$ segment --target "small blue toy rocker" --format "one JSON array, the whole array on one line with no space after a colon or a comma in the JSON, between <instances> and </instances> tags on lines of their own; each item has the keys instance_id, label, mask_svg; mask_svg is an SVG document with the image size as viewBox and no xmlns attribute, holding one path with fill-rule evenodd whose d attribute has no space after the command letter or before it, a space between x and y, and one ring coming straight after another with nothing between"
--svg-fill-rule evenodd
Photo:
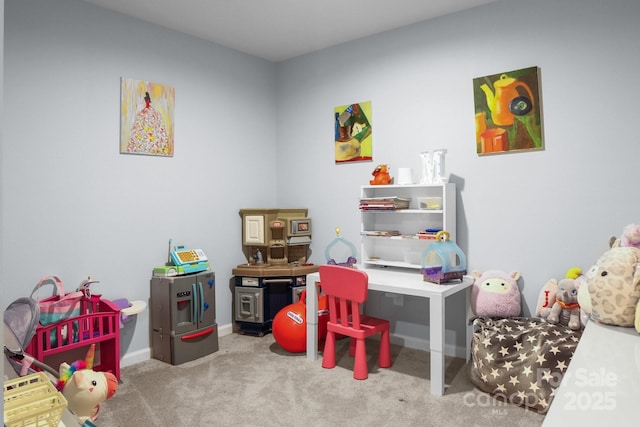
<instances>
[{"instance_id":1,"label":"small blue toy rocker","mask_svg":"<svg viewBox=\"0 0 640 427\"><path fill-rule=\"evenodd\" d=\"M437 233L435 241L428 246L423 252L422 257L422 268L423 280L432 283L438 284L455 280L461 280L466 273L466 256L456 243L450 240L450 233L444 230Z\"/></svg>"}]
</instances>

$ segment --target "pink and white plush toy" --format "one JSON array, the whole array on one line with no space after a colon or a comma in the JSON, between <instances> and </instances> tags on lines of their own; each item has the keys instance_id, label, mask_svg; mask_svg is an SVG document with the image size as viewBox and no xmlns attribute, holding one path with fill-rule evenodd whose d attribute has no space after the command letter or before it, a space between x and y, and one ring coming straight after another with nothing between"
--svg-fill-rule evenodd
<instances>
[{"instance_id":1,"label":"pink and white plush toy","mask_svg":"<svg viewBox=\"0 0 640 427\"><path fill-rule=\"evenodd\" d=\"M471 303L472 312L477 316L496 317L515 317L520 315L521 311L521 298L519 289L517 282L520 276L519 272L515 271L508 274L499 270L489 270L483 273L477 271L473 271L472 276L475 280L472 288Z\"/></svg>"}]
</instances>

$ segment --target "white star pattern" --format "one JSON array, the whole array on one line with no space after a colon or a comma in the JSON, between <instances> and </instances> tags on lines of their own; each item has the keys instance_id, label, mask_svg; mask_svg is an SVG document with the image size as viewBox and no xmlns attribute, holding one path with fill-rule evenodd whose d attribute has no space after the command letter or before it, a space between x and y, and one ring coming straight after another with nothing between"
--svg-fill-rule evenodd
<instances>
[{"instance_id":1,"label":"white star pattern","mask_svg":"<svg viewBox=\"0 0 640 427\"><path fill-rule=\"evenodd\" d=\"M557 387L569 364L581 335L581 331L573 331L566 327L531 318L514 318L504 319L480 317L475 319L474 324L476 332L473 336L472 349L471 379L474 385L482 392L512 396L509 402L545 413L552 401Z\"/></svg>"},{"instance_id":2,"label":"white star pattern","mask_svg":"<svg viewBox=\"0 0 640 427\"><path fill-rule=\"evenodd\" d=\"M552 374L550 369L546 369L544 370L543 371L542 380L544 380L548 382L553 379L553 374Z\"/></svg>"}]
</instances>

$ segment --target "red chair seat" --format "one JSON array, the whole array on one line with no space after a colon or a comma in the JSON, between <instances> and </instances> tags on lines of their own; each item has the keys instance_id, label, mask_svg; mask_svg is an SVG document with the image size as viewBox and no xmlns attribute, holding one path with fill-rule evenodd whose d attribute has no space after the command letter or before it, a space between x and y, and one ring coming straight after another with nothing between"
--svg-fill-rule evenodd
<instances>
[{"instance_id":1,"label":"red chair seat","mask_svg":"<svg viewBox=\"0 0 640 427\"><path fill-rule=\"evenodd\" d=\"M328 300L329 318L327 325L327 337L325 342L322 365L325 368L334 368L336 364L335 353L335 347L336 333L350 337L349 355L354 356L354 379L368 379L368 373L365 338L381 333L378 365L383 368L392 367L390 350L389 321L374 317L360 314L360 305L366 301L368 292L368 277L366 273L352 268L333 265L323 265L319 267L320 280L322 284L322 289ZM338 313L350 313L348 316L338 316Z\"/></svg>"}]
</instances>

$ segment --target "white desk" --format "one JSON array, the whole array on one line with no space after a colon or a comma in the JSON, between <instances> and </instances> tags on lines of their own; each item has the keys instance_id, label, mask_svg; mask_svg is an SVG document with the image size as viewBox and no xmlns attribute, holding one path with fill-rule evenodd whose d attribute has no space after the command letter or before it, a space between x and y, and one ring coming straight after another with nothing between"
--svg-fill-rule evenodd
<instances>
[{"instance_id":1,"label":"white desk","mask_svg":"<svg viewBox=\"0 0 640 427\"><path fill-rule=\"evenodd\" d=\"M462 281L455 281L439 285L423 281L422 275L417 271L388 268L368 268L358 265L358 269L367 273L369 278L369 290L429 298L430 326L430 337L429 341L431 357L431 392L435 395L443 395L445 386L444 382L445 310L445 298L466 289L466 305L464 311L466 330L466 356L468 362L472 329L468 324L470 297L470 290L474 280L466 276ZM317 327L318 321L317 310L317 284L320 280L319 273L308 274L306 287L307 293L306 303L307 335L307 359L315 361L318 357L318 332Z\"/></svg>"},{"instance_id":2,"label":"white desk","mask_svg":"<svg viewBox=\"0 0 640 427\"><path fill-rule=\"evenodd\" d=\"M590 320L585 329L567 370L563 377L544 421L544 426L566 426L609 425L621 427L638 425L638 412L640 389L640 335L634 329L603 325Z\"/></svg>"}]
</instances>

